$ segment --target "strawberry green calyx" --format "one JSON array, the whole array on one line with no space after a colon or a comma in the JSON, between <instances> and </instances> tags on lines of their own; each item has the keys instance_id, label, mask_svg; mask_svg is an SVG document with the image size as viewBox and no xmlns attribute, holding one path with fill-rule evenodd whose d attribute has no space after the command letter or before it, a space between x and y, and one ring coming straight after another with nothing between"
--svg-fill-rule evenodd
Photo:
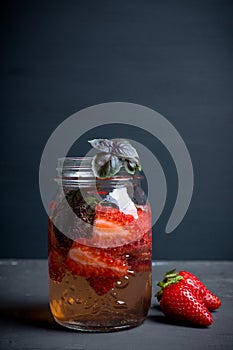
<instances>
[{"instance_id":1,"label":"strawberry green calyx","mask_svg":"<svg viewBox=\"0 0 233 350\"><path fill-rule=\"evenodd\" d=\"M162 297L163 291L163 290L171 285L176 283L184 279L184 277L180 275L178 274L180 273L175 273L175 269L167 271L165 275L164 276L163 281L158 282L158 284L157 284L160 288L160 289L155 295L156 298L157 296L157 300L160 301Z\"/></svg>"}]
</instances>

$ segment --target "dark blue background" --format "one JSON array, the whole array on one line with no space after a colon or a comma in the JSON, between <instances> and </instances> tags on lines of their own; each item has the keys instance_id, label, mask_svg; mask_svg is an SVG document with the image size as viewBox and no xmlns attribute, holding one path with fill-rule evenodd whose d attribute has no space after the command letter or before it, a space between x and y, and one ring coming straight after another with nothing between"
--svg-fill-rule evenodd
<instances>
[{"instance_id":1,"label":"dark blue background","mask_svg":"<svg viewBox=\"0 0 233 350\"><path fill-rule=\"evenodd\" d=\"M232 40L233 26L233 2L229 0L166 0L70 1L10 1L1 2L1 39L1 173L1 237L0 252L2 257L47 257L47 217L40 199L38 183L38 171L40 159L45 143L54 129L68 116L85 107L103 102L126 101L144 105L156 110L166 117L181 134L189 150L194 165L195 185L193 198L188 212L180 226L169 236L163 232L175 200L177 188L177 179L174 165L168 153L160 143L149 136L134 129L110 126L92 130L75 144L72 151L80 155L87 152L86 137L134 137L153 150L163 167L168 180L168 200L164 211L154 230L154 259L232 259L233 233L232 197L233 177L232 157L233 107L232 99L233 83L233 44Z\"/></svg>"}]
</instances>

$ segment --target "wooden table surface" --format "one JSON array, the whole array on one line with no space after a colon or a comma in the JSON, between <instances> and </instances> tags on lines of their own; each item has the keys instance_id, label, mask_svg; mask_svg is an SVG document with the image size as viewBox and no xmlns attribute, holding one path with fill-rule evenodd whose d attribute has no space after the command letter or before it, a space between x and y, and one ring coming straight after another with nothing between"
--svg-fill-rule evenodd
<instances>
[{"instance_id":1,"label":"wooden table surface","mask_svg":"<svg viewBox=\"0 0 233 350\"><path fill-rule=\"evenodd\" d=\"M0 349L5 350L17 349L24 350L52 349L89 350L103 350L126 349L141 350L154 349L169 350L177 349L181 350L192 349L204 350L209 349L219 350L224 349L233 349L233 262L225 261L157 261L153 263L153 293L157 289L156 284L166 271L174 267L191 271L195 274L222 299L222 306L219 310L213 313L214 322L212 326L206 329L197 327L173 324L167 321L157 306L157 302L153 298L151 307L147 318L143 325L127 330L109 333L83 333L62 328L53 321L48 305L48 284L47 260L11 260L0 260L0 322L1 326Z\"/></svg>"}]
</instances>

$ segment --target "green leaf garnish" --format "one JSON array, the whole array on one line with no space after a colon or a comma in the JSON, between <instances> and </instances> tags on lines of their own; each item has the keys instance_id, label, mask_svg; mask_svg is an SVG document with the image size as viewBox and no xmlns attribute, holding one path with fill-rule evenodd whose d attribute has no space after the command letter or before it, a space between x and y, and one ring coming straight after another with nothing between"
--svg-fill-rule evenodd
<instances>
[{"instance_id":1,"label":"green leaf garnish","mask_svg":"<svg viewBox=\"0 0 233 350\"><path fill-rule=\"evenodd\" d=\"M99 151L93 158L92 163L92 169L96 177L101 178L106 178L111 177L118 173L123 165L128 173L134 174L136 170L141 171L141 167L138 154L135 148L130 144L128 140L122 139L114 139L110 140L106 139L96 139L88 141L91 145L93 147Z\"/></svg>"},{"instance_id":2,"label":"green leaf garnish","mask_svg":"<svg viewBox=\"0 0 233 350\"><path fill-rule=\"evenodd\" d=\"M139 158L138 154L136 150L127 140L121 139L117 139L113 140L113 151L112 151L116 156L130 159L133 158Z\"/></svg>"},{"instance_id":3,"label":"green leaf garnish","mask_svg":"<svg viewBox=\"0 0 233 350\"><path fill-rule=\"evenodd\" d=\"M126 160L124 164L125 168L128 173L133 174L135 173L136 165L137 164L128 160Z\"/></svg>"},{"instance_id":4,"label":"green leaf garnish","mask_svg":"<svg viewBox=\"0 0 233 350\"><path fill-rule=\"evenodd\" d=\"M122 165L122 162L115 156L109 153L104 153L102 152L97 154L93 157L92 164L92 168L95 176L101 178L105 178L113 176L119 171Z\"/></svg>"},{"instance_id":5,"label":"green leaf garnish","mask_svg":"<svg viewBox=\"0 0 233 350\"><path fill-rule=\"evenodd\" d=\"M109 153L111 153L113 148L112 141L107 139L95 139L88 141L91 145L94 148L102 152Z\"/></svg>"}]
</instances>

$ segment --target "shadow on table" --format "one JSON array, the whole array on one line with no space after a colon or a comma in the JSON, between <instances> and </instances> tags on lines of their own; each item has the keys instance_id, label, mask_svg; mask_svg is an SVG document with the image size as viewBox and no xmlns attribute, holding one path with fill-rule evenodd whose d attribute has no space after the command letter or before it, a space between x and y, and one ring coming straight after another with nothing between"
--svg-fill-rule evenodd
<instances>
[{"instance_id":1,"label":"shadow on table","mask_svg":"<svg viewBox=\"0 0 233 350\"><path fill-rule=\"evenodd\" d=\"M12 325L17 324L26 325L32 327L57 330L66 330L57 324L54 320L50 312L49 305L45 303L35 303L37 304L30 303L24 304L20 302L15 304L15 302L10 305L1 305L0 310L0 320L4 322Z\"/></svg>"},{"instance_id":2,"label":"shadow on table","mask_svg":"<svg viewBox=\"0 0 233 350\"><path fill-rule=\"evenodd\" d=\"M206 327L201 326L188 323L188 322L183 321L173 320L167 317L166 317L162 314L160 315L148 315L147 319L152 322L164 324L172 326L176 326L190 328L206 329Z\"/></svg>"},{"instance_id":3,"label":"shadow on table","mask_svg":"<svg viewBox=\"0 0 233 350\"><path fill-rule=\"evenodd\" d=\"M49 330L69 331L72 332L72 330L61 326L55 322L50 311L48 304L43 302L39 303L35 303L11 302L11 304L3 303L0 307L0 320L13 326L16 325L26 325L32 327L41 328ZM159 306L151 307L147 320L151 322L159 323L174 326L180 326L192 328L204 328L197 326L188 324L188 323L180 321L174 321L164 316L161 312Z\"/></svg>"}]
</instances>

